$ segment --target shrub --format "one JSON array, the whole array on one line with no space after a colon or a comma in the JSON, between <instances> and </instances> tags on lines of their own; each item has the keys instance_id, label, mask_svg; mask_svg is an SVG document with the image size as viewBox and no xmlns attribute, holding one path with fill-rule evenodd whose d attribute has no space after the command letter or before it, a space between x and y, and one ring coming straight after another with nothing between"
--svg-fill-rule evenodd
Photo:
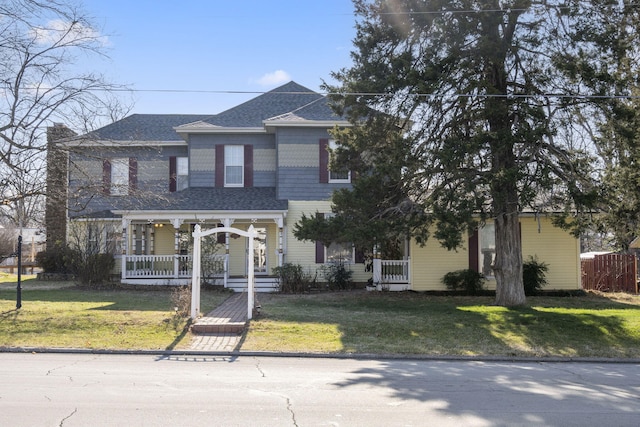
<instances>
[{"instance_id":1,"label":"shrub","mask_svg":"<svg viewBox=\"0 0 640 427\"><path fill-rule=\"evenodd\" d=\"M484 276L480 273L470 269L466 269L446 273L442 279L442 283L444 283L448 290L455 291L462 291L466 294L471 295L479 295L484 289Z\"/></svg>"},{"instance_id":2,"label":"shrub","mask_svg":"<svg viewBox=\"0 0 640 427\"><path fill-rule=\"evenodd\" d=\"M75 274L80 257L79 252L65 245L58 245L36 254L36 262L38 266L42 268L45 273Z\"/></svg>"},{"instance_id":3,"label":"shrub","mask_svg":"<svg viewBox=\"0 0 640 427\"><path fill-rule=\"evenodd\" d=\"M179 286L172 288L171 295L171 300L172 308L174 312L174 316L178 318L185 318L190 316L191 300L191 286L186 285L184 286Z\"/></svg>"},{"instance_id":4,"label":"shrub","mask_svg":"<svg viewBox=\"0 0 640 427\"><path fill-rule=\"evenodd\" d=\"M333 263L325 265L322 268L324 277L327 279L329 290L344 290L353 288L352 271L346 268L344 263Z\"/></svg>"},{"instance_id":5,"label":"shrub","mask_svg":"<svg viewBox=\"0 0 640 427\"><path fill-rule=\"evenodd\" d=\"M113 254L93 254L79 260L75 266L75 273L80 283L90 285L98 285L108 281L111 273L115 265L115 260Z\"/></svg>"},{"instance_id":6,"label":"shrub","mask_svg":"<svg viewBox=\"0 0 640 427\"><path fill-rule=\"evenodd\" d=\"M279 291L289 293L299 293L308 291L312 281L310 274L306 273L301 265L289 263L286 263L281 266L273 268L273 274L278 276L279 282Z\"/></svg>"},{"instance_id":7,"label":"shrub","mask_svg":"<svg viewBox=\"0 0 640 427\"><path fill-rule=\"evenodd\" d=\"M529 257L523 264L523 280L525 295L529 296L539 294L547 283L546 274L548 270L548 264L540 261L535 257Z\"/></svg>"}]
</instances>

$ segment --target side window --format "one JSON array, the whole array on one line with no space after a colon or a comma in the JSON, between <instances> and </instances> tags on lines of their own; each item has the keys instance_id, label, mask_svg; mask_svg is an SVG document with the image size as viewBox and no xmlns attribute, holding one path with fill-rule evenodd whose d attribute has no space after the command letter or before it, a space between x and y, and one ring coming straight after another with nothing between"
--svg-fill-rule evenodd
<instances>
[{"instance_id":1,"label":"side window","mask_svg":"<svg viewBox=\"0 0 640 427\"><path fill-rule=\"evenodd\" d=\"M225 145L224 150L224 179L225 187L240 187L244 186L244 146L240 145Z\"/></svg>"},{"instance_id":2,"label":"side window","mask_svg":"<svg viewBox=\"0 0 640 427\"><path fill-rule=\"evenodd\" d=\"M493 263L494 265L496 251L495 248L495 225L492 223L488 223L479 229L478 237L479 239L478 245L479 249L479 254L480 272L486 277L493 277L494 275L492 268Z\"/></svg>"},{"instance_id":3,"label":"side window","mask_svg":"<svg viewBox=\"0 0 640 427\"><path fill-rule=\"evenodd\" d=\"M350 171L346 170L333 170L329 169L329 183L351 183L351 175ZM329 148L331 154L336 150L338 144L335 140L329 140Z\"/></svg>"},{"instance_id":4,"label":"side window","mask_svg":"<svg viewBox=\"0 0 640 427\"><path fill-rule=\"evenodd\" d=\"M326 254L325 258L326 262L333 263L354 263L354 251L352 243L340 243L332 242L325 250Z\"/></svg>"},{"instance_id":5,"label":"side window","mask_svg":"<svg viewBox=\"0 0 640 427\"><path fill-rule=\"evenodd\" d=\"M325 255L324 260L328 263L354 263L355 257L355 251L352 242L341 242L343 243L332 242L329 246L325 247ZM325 213L324 216L326 218L330 218L336 214L330 213Z\"/></svg>"}]
</instances>

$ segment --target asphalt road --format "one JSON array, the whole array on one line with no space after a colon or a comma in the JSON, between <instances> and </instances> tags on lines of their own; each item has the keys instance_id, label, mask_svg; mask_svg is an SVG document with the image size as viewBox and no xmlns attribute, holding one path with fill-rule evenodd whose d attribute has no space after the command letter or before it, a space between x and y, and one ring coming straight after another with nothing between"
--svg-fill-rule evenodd
<instances>
[{"instance_id":1,"label":"asphalt road","mask_svg":"<svg viewBox=\"0 0 640 427\"><path fill-rule=\"evenodd\" d=\"M607 363L530 363L458 361L366 360L320 358L236 357L63 354L30 354L0 353L0 426L255 426L591 426L640 426L640 365Z\"/></svg>"}]
</instances>

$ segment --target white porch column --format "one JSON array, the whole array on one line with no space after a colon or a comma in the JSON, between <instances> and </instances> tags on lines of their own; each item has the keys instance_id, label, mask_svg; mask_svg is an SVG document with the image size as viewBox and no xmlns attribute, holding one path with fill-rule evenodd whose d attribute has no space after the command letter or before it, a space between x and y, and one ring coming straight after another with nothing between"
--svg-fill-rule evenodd
<instances>
[{"instance_id":1,"label":"white porch column","mask_svg":"<svg viewBox=\"0 0 640 427\"><path fill-rule=\"evenodd\" d=\"M380 254L378 246L374 244L373 253L373 285L377 286L381 284L382 280L382 272Z\"/></svg>"},{"instance_id":2,"label":"white porch column","mask_svg":"<svg viewBox=\"0 0 640 427\"><path fill-rule=\"evenodd\" d=\"M283 263L283 230L284 222L282 217L275 219L278 229L278 249L277 254L278 252L278 267L282 267Z\"/></svg>"},{"instance_id":3,"label":"white porch column","mask_svg":"<svg viewBox=\"0 0 640 427\"><path fill-rule=\"evenodd\" d=\"M179 229L183 222L182 219L175 218L171 220L171 223L174 228L174 278L179 278L179 254L180 256L179 247Z\"/></svg>"},{"instance_id":4,"label":"white porch column","mask_svg":"<svg viewBox=\"0 0 640 427\"><path fill-rule=\"evenodd\" d=\"M254 285L254 258L253 253L254 241L254 237L256 237L256 233L253 224L250 224L248 231L248 244L249 250L247 255L248 267L248 285L247 289L248 293L248 320L252 319L254 304L254 294L255 290Z\"/></svg>"},{"instance_id":5,"label":"white porch column","mask_svg":"<svg viewBox=\"0 0 640 427\"><path fill-rule=\"evenodd\" d=\"M230 261L230 239L231 233L227 232L225 234L225 253L224 264L223 281L223 285L225 289L228 287L228 281L230 273L229 271ZM228 218L220 220L224 227L230 228L234 221L235 220Z\"/></svg>"},{"instance_id":6,"label":"white porch column","mask_svg":"<svg viewBox=\"0 0 640 427\"><path fill-rule=\"evenodd\" d=\"M127 255L129 255L129 245L128 232L128 228L131 222L131 219L122 218L122 246L121 250L122 254L121 261L121 280L126 279L126 269Z\"/></svg>"}]
</instances>

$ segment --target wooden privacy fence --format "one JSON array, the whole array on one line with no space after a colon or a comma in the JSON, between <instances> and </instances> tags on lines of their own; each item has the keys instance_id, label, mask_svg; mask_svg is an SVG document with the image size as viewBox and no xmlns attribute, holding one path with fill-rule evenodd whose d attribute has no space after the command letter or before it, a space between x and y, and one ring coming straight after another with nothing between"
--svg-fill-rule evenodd
<instances>
[{"instance_id":1,"label":"wooden privacy fence","mask_svg":"<svg viewBox=\"0 0 640 427\"><path fill-rule=\"evenodd\" d=\"M637 276L637 263L635 255L621 254L606 254L602 255L597 255L592 259L585 259L581 260L581 265L582 287L586 290L596 290L606 292L619 292L638 293Z\"/></svg>"}]
</instances>

